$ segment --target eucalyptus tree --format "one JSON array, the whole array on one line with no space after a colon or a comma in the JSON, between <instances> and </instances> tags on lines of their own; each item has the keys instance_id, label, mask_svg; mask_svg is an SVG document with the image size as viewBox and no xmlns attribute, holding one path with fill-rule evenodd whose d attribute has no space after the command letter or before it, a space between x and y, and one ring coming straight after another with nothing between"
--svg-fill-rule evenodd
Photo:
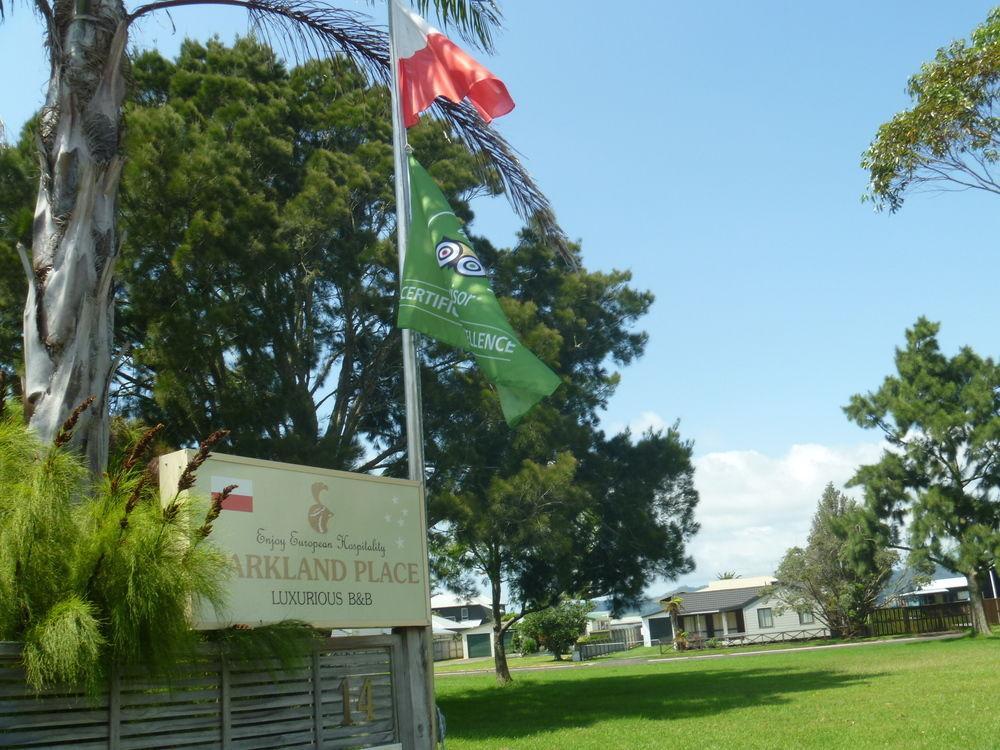
<instances>
[{"instance_id":1,"label":"eucalyptus tree","mask_svg":"<svg viewBox=\"0 0 1000 750\"><path fill-rule=\"evenodd\" d=\"M1000 7L991 11L987 19L973 31L969 40L958 40L938 50L933 60L925 64L908 82L907 91L913 103L910 108L898 113L879 127L875 138L863 154L861 166L869 172L870 182L865 198L873 201L876 206L894 212L902 206L906 194L918 190L951 191L980 190L1000 195L1000 122L997 118L997 105L1000 94Z\"/></svg>"},{"instance_id":2,"label":"eucalyptus tree","mask_svg":"<svg viewBox=\"0 0 1000 750\"><path fill-rule=\"evenodd\" d=\"M123 142L129 32L142 18L180 6L222 4L244 9L257 29L304 55L343 55L374 81L387 81L390 50L384 29L371 25L367 16L312 0L156 0L128 8L122 0L34 0L33 5L42 25L51 71L37 130L40 176L31 239L31 254L19 247L28 286L24 315L24 366L23 394L27 420L43 441L51 441L71 411L90 396L97 398L81 417L73 444L85 454L92 470L101 471L107 460L109 384L120 360L114 348L114 278L124 238L117 231L119 188L125 157ZM538 215L558 241L560 237L549 205L506 141L480 119L471 107L438 100L433 109L480 158L483 169L496 169L515 208L525 215ZM416 0L421 11L433 6L446 26L453 25L488 48L500 15L494 0ZM0 0L0 18L8 10Z\"/></svg>"}]
</instances>

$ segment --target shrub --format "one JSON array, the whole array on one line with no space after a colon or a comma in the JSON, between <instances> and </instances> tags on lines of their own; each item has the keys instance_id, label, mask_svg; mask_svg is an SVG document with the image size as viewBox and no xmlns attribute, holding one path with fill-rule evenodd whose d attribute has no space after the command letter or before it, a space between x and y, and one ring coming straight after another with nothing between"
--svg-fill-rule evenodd
<instances>
[{"instance_id":1,"label":"shrub","mask_svg":"<svg viewBox=\"0 0 1000 750\"><path fill-rule=\"evenodd\" d=\"M177 493L169 503L161 505L158 482L144 468L144 457L158 429L134 435L103 477L92 478L79 457L59 446L68 440L69 420L57 445L44 445L24 425L19 405L7 403L0 419L0 640L24 641L23 664L29 684L37 690L56 685L98 690L112 664L140 665L154 672L164 672L190 653L202 637L191 629L188 617L192 604L202 601L222 613L229 570L225 554L208 540L222 501L204 502ZM295 623L254 639L271 655L284 656L292 639L302 644L306 629ZM193 472L207 456L212 444L206 442L189 466ZM229 641L242 647L251 636L242 635ZM282 646L270 648L277 637Z\"/></svg>"},{"instance_id":2,"label":"shrub","mask_svg":"<svg viewBox=\"0 0 1000 750\"><path fill-rule=\"evenodd\" d=\"M590 610L590 604L565 602L558 605L525 616L519 627L522 637L530 637L555 655L558 659L571 648L586 628L587 614Z\"/></svg>"},{"instance_id":3,"label":"shrub","mask_svg":"<svg viewBox=\"0 0 1000 750\"><path fill-rule=\"evenodd\" d=\"M536 654L540 650L537 642L532 637L523 637L521 639L519 652L522 654Z\"/></svg>"},{"instance_id":4,"label":"shrub","mask_svg":"<svg viewBox=\"0 0 1000 750\"><path fill-rule=\"evenodd\" d=\"M610 642L611 631L595 631L588 635L584 635L577 639L577 644L581 645Z\"/></svg>"}]
</instances>

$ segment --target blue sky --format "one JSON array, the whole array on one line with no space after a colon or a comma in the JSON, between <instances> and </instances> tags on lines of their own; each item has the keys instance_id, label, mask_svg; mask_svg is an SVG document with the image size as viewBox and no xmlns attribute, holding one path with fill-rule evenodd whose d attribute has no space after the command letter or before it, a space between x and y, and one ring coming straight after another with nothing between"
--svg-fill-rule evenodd
<instances>
[{"instance_id":1,"label":"blue sky","mask_svg":"<svg viewBox=\"0 0 1000 750\"><path fill-rule=\"evenodd\" d=\"M905 82L942 45L967 35L992 7L986 2L715 2L639 1L625 3L501 0L507 19L496 57L483 60L507 82L518 108L496 124L518 148L552 200L569 235L582 241L589 268L631 268L637 285L654 291L657 301L642 326L651 333L646 356L626 371L604 423L609 427L667 424L680 417L682 433L696 441L704 531L695 545L699 580L734 566L746 575L769 573L784 547L801 539L823 483L844 481L858 460L873 459L877 437L849 424L840 410L852 393L876 387L892 366L892 354L906 327L922 314L943 323L942 344L951 350L966 342L985 355L1000 352L1000 298L995 291L1000 259L994 246L1000 205L994 197L972 193L912 196L898 215L877 214L860 200L867 179L857 162L880 123L907 105ZM39 104L46 75L37 23L25 3L0 28L0 69L9 72L0 91L0 116L13 133ZM185 33L203 38L214 31L227 41L247 27L237 10L200 8L174 11L172 19L147 20L133 42L174 54ZM482 202L474 230L500 243L510 242L519 225L504 202ZM347 0L346 6L382 14L382 6Z\"/></svg>"}]
</instances>

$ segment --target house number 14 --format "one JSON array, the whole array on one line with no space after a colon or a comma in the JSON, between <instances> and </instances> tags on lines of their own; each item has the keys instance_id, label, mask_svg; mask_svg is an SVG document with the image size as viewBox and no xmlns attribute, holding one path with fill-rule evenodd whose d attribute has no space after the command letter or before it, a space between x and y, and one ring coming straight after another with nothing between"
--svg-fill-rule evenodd
<instances>
[{"instance_id":1,"label":"house number 14","mask_svg":"<svg viewBox=\"0 0 1000 750\"><path fill-rule=\"evenodd\" d=\"M375 710L372 681L370 677L364 679L358 694L354 707L359 714L363 712L366 721L371 722L375 720ZM349 677L345 677L342 681L340 687L342 697L343 715L341 726L350 726L363 722L354 720L351 706L351 702Z\"/></svg>"}]
</instances>

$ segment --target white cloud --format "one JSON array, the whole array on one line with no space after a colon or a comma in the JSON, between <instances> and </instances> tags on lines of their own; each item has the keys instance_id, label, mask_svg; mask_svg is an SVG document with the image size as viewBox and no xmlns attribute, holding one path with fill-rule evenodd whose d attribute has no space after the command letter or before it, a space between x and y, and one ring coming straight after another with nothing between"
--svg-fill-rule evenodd
<instances>
[{"instance_id":1,"label":"white cloud","mask_svg":"<svg viewBox=\"0 0 1000 750\"><path fill-rule=\"evenodd\" d=\"M677 582L689 584L710 581L720 572L733 569L745 577L771 574L788 547L804 544L815 508L824 487L830 481L841 490L860 464L875 462L883 451L880 443L868 443L845 447L831 447L814 444L794 445L778 459L755 451L731 451L706 454L695 459L695 482L701 496L696 516L702 527L688 547L696 562L696 571ZM663 593L655 585L652 594Z\"/></svg>"},{"instance_id":2,"label":"white cloud","mask_svg":"<svg viewBox=\"0 0 1000 750\"><path fill-rule=\"evenodd\" d=\"M634 436L640 436L648 430L665 430L669 427L664 419L658 414L652 411L644 411L637 417L631 420L628 427Z\"/></svg>"},{"instance_id":3,"label":"white cloud","mask_svg":"<svg viewBox=\"0 0 1000 750\"><path fill-rule=\"evenodd\" d=\"M667 422L658 413L651 411L643 411L638 416L631 419L627 426L635 440L649 429L658 430L666 430L669 426ZM623 431L627 427L623 422L617 421L607 427L609 434L614 435Z\"/></svg>"}]
</instances>

